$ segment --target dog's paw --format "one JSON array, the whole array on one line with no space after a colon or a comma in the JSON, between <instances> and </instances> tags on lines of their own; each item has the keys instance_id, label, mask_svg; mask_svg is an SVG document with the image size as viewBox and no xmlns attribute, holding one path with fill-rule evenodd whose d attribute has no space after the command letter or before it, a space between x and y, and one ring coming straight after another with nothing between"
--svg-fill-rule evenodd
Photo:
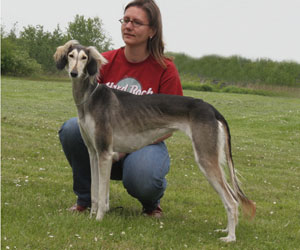
<instances>
[{"instance_id":1,"label":"dog's paw","mask_svg":"<svg viewBox=\"0 0 300 250\"><path fill-rule=\"evenodd\" d=\"M98 209L97 213L96 218L97 221L101 221L103 218L105 214L105 212L104 212L99 209Z\"/></svg>"},{"instance_id":2,"label":"dog's paw","mask_svg":"<svg viewBox=\"0 0 300 250\"><path fill-rule=\"evenodd\" d=\"M96 214L97 214L98 206L98 204L94 202L92 202L90 213L90 215L91 217Z\"/></svg>"},{"instance_id":3,"label":"dog's paw","mask_svg":"<svg viewBox=\"0 0 300 250\"><path fill-rule=\"evenodd\" d=\"M236 236L234 235L229 235L225 237L221 237L220 240L227 243L231 242L235 242L236 240Z\"/></svg>"},{"instance_id":4,"label":"dog's paw","mask_svg":"<svg viewBox=\"0 0 300 250\"><path fill-rule=\"evenodd\" d=\"M217 229L213 231L218 232L220 232L225 233L223 232L228 232L228 228L224 228L226 229Z\"/></svg>"}]
</instances>

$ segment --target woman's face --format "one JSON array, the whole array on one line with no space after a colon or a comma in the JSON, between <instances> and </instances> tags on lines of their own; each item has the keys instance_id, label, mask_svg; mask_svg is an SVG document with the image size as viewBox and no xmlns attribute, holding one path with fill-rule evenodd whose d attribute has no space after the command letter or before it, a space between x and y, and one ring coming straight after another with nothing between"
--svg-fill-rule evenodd
<instances>
[{"instance_id":1,"label":"woman's face","mask_svg":"<svg viewBox=\"0 0 300 250\"><path fill-rule=\"evenodd\" d=\"M138 7L130 7L125 11L123 19L124 21L121 28L122 33L122 37L126 45L131 46L139 46L144 45L146 48L149 37L153 37L155 33L151 27L150 28L148 18L146 12L142 9Z\"/></svg>"}]
</instances>

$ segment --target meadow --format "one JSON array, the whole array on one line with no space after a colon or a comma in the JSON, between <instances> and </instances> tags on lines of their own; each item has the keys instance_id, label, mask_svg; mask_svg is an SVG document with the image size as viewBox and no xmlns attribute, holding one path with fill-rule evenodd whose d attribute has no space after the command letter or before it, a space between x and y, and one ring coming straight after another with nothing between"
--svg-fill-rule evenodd
<instances>
[{"instance_id":1,"label":"meadow","mask_svg":"<svg viewBox=\"0 0 300 250\"><path fill-rule=\"evenodd\" d=\"M226 215L221 201L199 170L194 161L191 143L184 134L177 132L166 141L171 158L171 167L168 177L168 188L161 202L164 213L164 218L157 220L141 216L141 206L137 201L128 195L120 182L112 181L110 197L111 210L101 223L89 218L88 214L73 214L66 210L76 201L72 189L72 174L61 148L57 133L64 121L77 114L72 98L70 81L37 81L18 78L2 78L2 100L1 155L2 159L1 208L1 249L129 249L295 249L300 249L300 99L286 96L267 96L185 90L184 95L203 99L212 104L226 117L231 128L233 157L242 182L242 186L248 197L256 202L257 214L254 220L249 221L241 216L236 234L238 242L227 244L217 240L224 235L213 230L226 227Z\"/></svg>"}]
</instances>

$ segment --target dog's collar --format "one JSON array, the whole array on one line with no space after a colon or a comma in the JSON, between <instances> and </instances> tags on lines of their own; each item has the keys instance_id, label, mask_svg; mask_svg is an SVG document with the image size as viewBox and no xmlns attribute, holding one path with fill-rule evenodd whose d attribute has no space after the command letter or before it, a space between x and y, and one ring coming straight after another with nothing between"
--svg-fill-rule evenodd
<instances>
[{"instance_id":1,"label":"dog's collar","mask_svg":"<svg viewBox=\"0 0 300 250\"><path fill-rule=\"evenodd\" d=\"M75 103L77 105L75 106L80 106L87 102L92 96L96 91L100 84L98 83L96 83L97 85L88 98L80 103L79 104Z\"/></svg>"}]
</instances>

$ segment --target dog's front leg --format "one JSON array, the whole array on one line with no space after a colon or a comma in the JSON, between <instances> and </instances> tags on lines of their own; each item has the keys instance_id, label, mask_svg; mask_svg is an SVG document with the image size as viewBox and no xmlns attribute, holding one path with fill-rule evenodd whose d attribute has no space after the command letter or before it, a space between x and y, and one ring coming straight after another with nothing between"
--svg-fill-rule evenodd
<instances>
[{"instance_id":1,"label":"dog's front leg","mask_svg":"<svg viewBox=\"0 0 300 250\"><path fill-rule=\"evenodd\" d=\"M90 161L91 169L91 217L95 214L97 213L98 207L99 185L99 177L98 158L96 152L97 151L91 150L92 151L89 150Z\"/></svg>"},{"instance_id":2,"label":"dog's front leg","mask_svg":"<svg viewBox=\"0 0 300 250\"><path fill-rule=\"evenodd\" d=\"M105 212L107 212L109 208L109 188L110 178L112 163L113 153L111 152L105 151L98 154L98 172L99 180L98 201L98 209L96 217L96 220L101 220L104 216Z\"/></svg>"},{"instance_id":3,"label":"dog's front leg","mask_svg":"<svg viewBox=\"0 0 300 250\"><path fill-rule=\"evenodd\" d=\"M98 209L98 199L99 193L98 195L99 187L99 176L98 169L99 171L98 164L98 155L96 149L95 144L91 138L93 138L90 134L85 131L88 131L88 128L86 128L84 122L83 122L79 120L79 123L81 135L83 139L88 150L90 160L91 180L91 211L90 215L96 214Z\"/></svg>"}]
</instances>

